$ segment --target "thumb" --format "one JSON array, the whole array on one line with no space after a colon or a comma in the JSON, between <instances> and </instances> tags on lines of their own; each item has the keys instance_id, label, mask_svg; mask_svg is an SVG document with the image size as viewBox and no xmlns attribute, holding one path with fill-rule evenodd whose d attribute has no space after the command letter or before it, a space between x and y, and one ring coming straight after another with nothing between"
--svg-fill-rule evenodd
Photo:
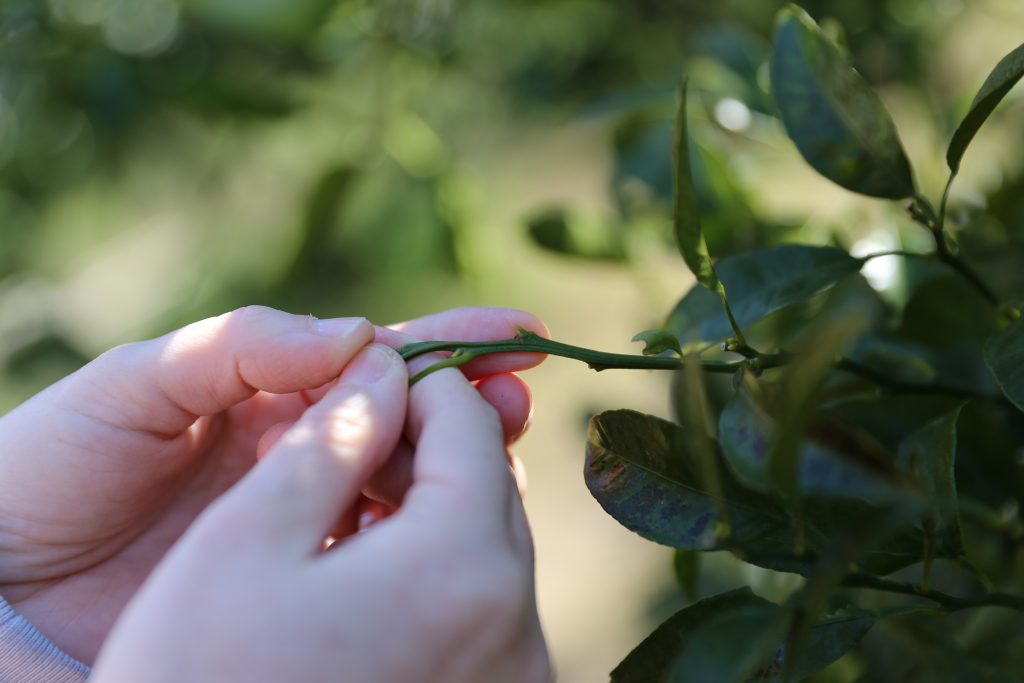
<instances>
[{"instance_id":1,"label":"thumb","mask_svg":"<svg viewBox=\"0 0 1024 683\"><path fill-rule=\"evenodd\" d=\"M288 551L289 547L300 553L317 552L341 515L358 500L361 490L395 447L402 433L405 416L408 375L399 355L383 345L373 344L361 351L346 368L336 385L281 436L256 466L211 510L209 523L243 524L249 538L261 543L269 542L278 550Z\"/></svg>"}]
</instances>

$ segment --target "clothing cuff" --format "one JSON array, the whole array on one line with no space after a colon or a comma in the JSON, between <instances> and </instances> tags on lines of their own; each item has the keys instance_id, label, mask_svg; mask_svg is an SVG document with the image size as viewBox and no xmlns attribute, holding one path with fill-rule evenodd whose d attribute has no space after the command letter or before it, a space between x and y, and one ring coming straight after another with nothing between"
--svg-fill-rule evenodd
<instances>
[{"instance_id":1,"label":"clothing cuff","mask_svg":"<svg viewBox=\"0 0 1024 683\"><path fill-rule=\"evenodd\" d=\"M4 599L0 596L0 683L80 683L86 681L90 673L89 668L60 650L29 622L17 614Z\"/></svg>"}]
</instances>

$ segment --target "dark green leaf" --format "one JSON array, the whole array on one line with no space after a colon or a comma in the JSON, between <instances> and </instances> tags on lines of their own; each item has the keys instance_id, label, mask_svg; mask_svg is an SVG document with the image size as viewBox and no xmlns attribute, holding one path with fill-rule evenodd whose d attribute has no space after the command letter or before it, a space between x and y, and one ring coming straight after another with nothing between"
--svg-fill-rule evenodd
<instances>
[{"instance_id":1,"label":"dark green leaf","mask_svg":"<svg viewBox=\"0 0 1024 683\"><path fill-rule=\"evenodd\" d=\"M674 335L667 331L662 329L650 329L636 334L631 340L635 342L643 342L645 345L642 351L642 355L656 355L668 351L673 351L682 357L682 351L678 340Z\"/></svg>"},{"instance_id":2,"label":"dark green leaf","mask_svg":"<svg viewBox=\"0 0 1024 683\"><path fill-rule=\"evenodd\" d=\"M673 423L626 409L601 413L591 420L584 475L588 488L603 508L622 525L649 540L678 548L697 550L730 549L749 562L774 569L806 574L816 552L825 547L842 530L862 523L867 506L854 501L832 501L819 505L808 504L807 541L809 556L796 556L797 541L787 513L771 498L743 488L727 467L719 467L722 500L716 500L705 487L701 457L690 451L693 442L687 432ZM921 560L922 535L909 530L861 559L864 570L884 574ZM725 527L720 512L728 517L729 537L720 538L715 531Z\"/></svg>"},{"instance_id":3,"label":"dark green leaf","mask_svg":"<svg viewBox=\"0 0 1024 683\"><path fill-rule=\"evenodd\" d=\"M928 496L936 505L925 521L925 529L933 548L941 548L944 554L962 555L963 545L957 507L957 492L955 476L955 456L957 444L957 423L961 410L960 405L951 412L931 422L912 434L900 444L899 461L902 467L918 480Z\"/></svg>"},{"instance_id":4,"label":"dark green leaf","mask_svg":"<svg viewBox=\"0 0 1024 683\"><path fill-rule=\"evenodd\" d=\"M1020 410L1024 411L1024 319L1019 319L1008 327L989 338L984 347L984 355L985 361L993 376L1005 395Z\"/></svg>"},{"instance_id":5,"label":"dark green leaf","mask_svg":"<svg viewBox=\"0 0 1024 683\"><path fill-rule=\"evenodd\" d=\"M863 263L840 249L802 245L782 245L772 248L748 252L720 260L716 269L729 294L729 300L738 324L744 328L786 307L810 299L845 276L858 271ZM717 341L731 336L731 327L717 296L702 288L695 287L677 304L664 326L683 343Z\"/></svg>"},{"instance_id":6,"label":"dark green leaf","mask_svg":"<svg viewBox=\"0 0 1024 683\"><path fill-rule=\"evenodd\" d=\"M811 628L792 668L790 680L799 681L834 662L859 643L876 622L876 617L870 612L853 608L847 608L820 620ZM756 679L765 683L778 681L782 683L782 676L771 678Z\"/></svg>"},{"instance_id":7,"label":"dark green leaf","mask_svg":"<svg viewBox=\"0 0 1024 683\"><path fill-rule=\"evenodd\" d=\"M747 588L741 588L704 599L678 612L663 623L634 649L611 673L611 683L663 683L669 680L673 664L689 644L692 635L707 618L725 611L753 606L771 605L771 603L756 596Z\"/></svg>"},{"instance_id":8,"label":"dark green leaf","mask_svg":"<svg viewBox=\"0 0 1024 683\"><path fill-rule=\"evenodd\" d=\"M705 487L701 459L689 451L692 442L685 430L670 422L630 410L615 410L599 414L591 419L585 469L586 483L592 494L609 514L626 527L650 540L678 548L707 550L720 547L723 541L714 532L722 521L718 515L723 508L729 519L732 542L738 544L761 539L769 532L788 529L788 521L777 505L759 495L743 490L725 470L721 472L725 501L716 501Z\"/></svg>"},{"instance_id":9,"label":"dark green leaf","mask_svg":"<svg viewBox=\"0 0 1024 683\"><path fill-rule=\"evenodd\" d=\"M929 348L925 345L884 332L878 331L863 336L843 355L848 359L894 381L916 384L927 384L933 381L937 374L935 369L926 359L930 352Z\"/></svg>"},{"instance_id":10,"label":"dark green leaf","mask_svg":"<svg viewBox=\"0 0 1024 683\"><path fill-rule=\"evenodd\" d=\"M911 168L891 118L879 98L848 62L844 54L820 29L805 11L793 5L782 10L777 20L771 70L773 94L788 134L809 164L830 180L854 192L876 197L896 199L916 194Z\"/></svg>"},{"instance_id":11,"label":"dark green leaf","mask_svg":"<svg viewBox=\"0 0 1024 683\"><path fill-rule=\"evenodd\" d=\"M784 626L784 611L773 603L755 598L748 605L736 606L707 615L691 634L689 643L675 662L668 680L674 683L688 683L692 681L714 681L718 683L745 683L749 681L778 680L775 661L777 648Z\"/></svg>"},{"instance_id":12,"label":"dark green leaf","mask_svg":"<svg viewBox=\"0 0 1024 683\"><path fill-rule=\"evenodd\" d=\"M715 272L701 228L696 201L693 176L690 164L687 128L687 82L685 78L679 85L679 104L676 117L675 137L673 147L673 165L675 176L674 222L678 247L683 258L695 276L698 283L709 290L723 295L724 290Z\"/></svg>"},{"instance_id":13,"label":"dark green leaf","mask_svg":"<svg viewBox=\"0 0 1024 683\"><path fill-rule=\"evenodd\" d=\"M625 658L611 673L611 683L661 683L703 681L718 683L781 683L783 657L782 630L785 625L785 609L755 595L746 587L702 600L678 612L663 623ZM856 645L877 620L871 613L848 609L818 620L809 631L805 646L793 668L793 680L799 680L830 664Z\"/></svg>"},{"instance_id":14,"label":"dark green leaf","mask_svg":"<svg viewBox=\"0 0 1024 683\"><path fill-rule=\"evenodd\" d=\"M883 502L897 499L904 493L888 473L878 467L873 467L865 455L853 451L857 445L852 439L843 438L836 424L827 429L808 432L800 444L799 459L799 490L805 495L833 498L852 498L870 502ZM773 489L768 477L767 460L774 422L768 414L758 406L748 392L740 390L730 399L719 418L719 435L722 452L731 469L744 484L757 490L769 492Z\"/></svg>"},{"instance_id":15,"label":"dark green leaf","mask_svg":"<svg viewBox=\"0 0 1024 683\"><path fill-rule=\"evenodd\" d=\"M842 353L874 323L880 311L865 303L860 287L871 291L869 285L861 278L844 281L830 292L826 305L793 353L792 361L783 368L781 406L777 426L767 459L769 479L783 496L792 500L798 496L800 473L800 453L805 427L817 406L819 390Z\"/></svg>"},{"instance_id":16,"label":"dark green leaf","mask_svg":"<svg viewBox=\"0 0 1024 683\"><path fill-rule=\"evenodd\" d=\"M982 352L983 343L997 330L995 312L985 299L964 279L954 275L944 274L926 281L915 290L905 308L902 323L895 336L917 343L924 353L923 358L936 372L935 384L980 394L994 394L997 390Z\"/></svg>"},{"instance_id":17,"label":"dark green leaf","mask_svg":"<svg viewBox=\"0 0 1024 683\"><path fill-rule=\"evenodd\" d=\"M977 132L1005 96L1024 75L1024 43L1004 57L991 72L974 98L966 115L954 133L947 151L947 162L952 173L957 174L964 153Z\"/></svg>"}]
</instances>

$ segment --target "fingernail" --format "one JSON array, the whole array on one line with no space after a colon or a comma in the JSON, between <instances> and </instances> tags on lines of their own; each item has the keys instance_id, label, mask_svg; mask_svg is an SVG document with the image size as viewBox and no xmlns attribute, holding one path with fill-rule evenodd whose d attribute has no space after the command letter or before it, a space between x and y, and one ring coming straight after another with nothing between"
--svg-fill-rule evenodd
<instances>
[{"instance_id":1,"label":"fingernail","mask_svg":"<svg viewBox=\"0 0 1024 683\"><path fill-rule=\"evenodd\" d=\"M386 351L381 347L372 345L365 348L350 364L346 369L341 380L346 383L363 384L371 384L382 378L389 370L394 362L392 354Z\"/></svg>"},{"instance_id":2,"label":"fingernail","mask_svg":"<svg viewBox=\"0 0 1024 683\"><path fill-rule=\"evenodd\" d=\"M333 338L344 336L352 332L367 321L361 317L355 317L353 318L338 318L317 320L313 326L314 331L320 335Z\"/></svg>"}]
</instances>

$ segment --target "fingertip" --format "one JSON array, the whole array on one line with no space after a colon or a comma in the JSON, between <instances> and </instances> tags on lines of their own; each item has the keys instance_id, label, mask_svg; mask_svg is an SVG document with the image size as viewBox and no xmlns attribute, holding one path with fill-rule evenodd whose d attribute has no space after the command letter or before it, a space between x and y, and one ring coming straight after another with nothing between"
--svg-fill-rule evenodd
<instances>
[{"instance_id":1,"label":"fingertip","mask_svg":"<svg viewBox=\"0 0 1024 683\"><path fill-rule=\"evenodd\" d=\"M484 378L477 383L477 389L483 398L496 409L501 421L506 444L514 442L527 429L532 413L532 394L527 384L513 373L502 373Z\"/></svg>"}]
</instances>

